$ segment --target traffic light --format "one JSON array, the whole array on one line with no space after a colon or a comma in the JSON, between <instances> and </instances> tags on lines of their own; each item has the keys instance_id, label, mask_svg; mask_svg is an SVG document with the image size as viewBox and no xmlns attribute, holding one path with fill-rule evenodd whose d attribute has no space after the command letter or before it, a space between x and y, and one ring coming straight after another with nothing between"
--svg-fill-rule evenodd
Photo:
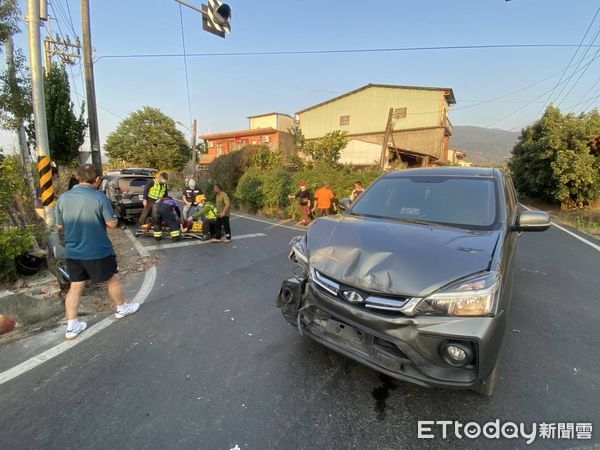
<instances>
[{"instance_id":1,"label":"traffic light","mask_svg":"<svg viewBox=\"0 0 600 450\"><path fill-rule=\"evenodd\" d=\"M202 12L203 30L224 38L226 33L231 33L231 26L230 22L231 18L231 8L229 5L218 0L209 0L208 5L202 5Z\"/></svg>"}]
</instances>

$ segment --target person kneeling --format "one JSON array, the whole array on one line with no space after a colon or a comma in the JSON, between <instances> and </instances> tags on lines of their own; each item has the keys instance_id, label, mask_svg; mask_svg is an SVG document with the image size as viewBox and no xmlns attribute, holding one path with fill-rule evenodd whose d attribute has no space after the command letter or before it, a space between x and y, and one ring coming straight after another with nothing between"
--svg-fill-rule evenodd
<instances>
[{"instance_id":1,"label":"person kneeling","mask_svg":"<svg viewBox=\"0 0 600 450\"><path fill-rule=\"evenodd\" d=\"M163 220L169 228L171 238L174 240L181 240L180 220L181 214L179 209L175 200L168 196L166 196L154 203L153 210L154 231L153 236L156 241L161 240L163 236Z\"/></svg>"},{"instance_id":2,"label":"person kneeling","mask_svg":"<svg viewBox=\"0 0 600 450\"><path fill-rule=\"evenodd\" d=\"M196 199L198 211L192 216L195 221L201 219L203 223L203 232L210 238L214 238L216 234L217 209L213 204L207 201L204 195L198 195Z\"/></svg>"}]
</instances>

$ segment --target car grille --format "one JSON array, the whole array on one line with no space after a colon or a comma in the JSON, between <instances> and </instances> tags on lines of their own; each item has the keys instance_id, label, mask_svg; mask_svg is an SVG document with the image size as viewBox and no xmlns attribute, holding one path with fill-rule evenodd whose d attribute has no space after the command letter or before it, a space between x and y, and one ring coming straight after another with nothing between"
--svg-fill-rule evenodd
<instances>
[{"instance_id":1,"label":"car grille","mask_svg":"<svg viewBox=\"0 0 600 450\"><path fill-rule=\"evenodd\" d=\"M326 276L311 267L311 278L315 286L320 290L325 292L339 300L353 305L359 307L381 311L394 312L402 312L402 309L410 299L409 297L383 296L378 293L372 293L341 283Z\"/></svg>"}]
</instances>

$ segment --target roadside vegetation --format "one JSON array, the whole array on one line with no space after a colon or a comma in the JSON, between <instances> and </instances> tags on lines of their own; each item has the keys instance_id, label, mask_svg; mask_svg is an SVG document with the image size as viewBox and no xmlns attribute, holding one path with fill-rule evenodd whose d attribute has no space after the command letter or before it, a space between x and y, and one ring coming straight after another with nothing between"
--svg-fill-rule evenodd
<instances>
[{"instance_id":1,"label":"roadside vegetation","mask_svg":"<svg viewBox=\"0 0 600 450\"><path fill-rule=\"evenodd\" d=\"M556 219L595 236L600 236L600 113L596 110L578 115L572 114L564 114L557 108L550 106L540 120L523 130L519 142L515 145L508 165L516 187L526 204L548 211Z\"/></svg>"}]
</instances>

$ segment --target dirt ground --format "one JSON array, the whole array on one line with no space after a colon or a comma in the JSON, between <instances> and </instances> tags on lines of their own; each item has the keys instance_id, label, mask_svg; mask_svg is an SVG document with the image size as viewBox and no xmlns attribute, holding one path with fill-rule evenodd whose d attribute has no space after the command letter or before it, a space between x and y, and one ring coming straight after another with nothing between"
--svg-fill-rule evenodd
<instances>
[{"instance_id":1,"label":"dirt ground","mask_svg":"<svg viewBox=\"0 0 600 450\"><path fill-rule=\"evenodd\" d=\"M152 266L160 263L162 257L154 255L147 257L141 257L123 229L109 230L109 236L113 244L117 257L119 272L123 283L127 283L131 276L137 273L144 272ZM80 313L81 317L112 312L114 307L108 295L106 283L98 283L88 282L85 289L81 300ZM65 321L64 313L30 325L20 325L10 332L0 336L0 344L18 339L53 328ZM61 285L62 289L59 299L45 301L63 302L69 285L63 278L57 277L62 281ZM60 267L64 262L56 259L55 264ZM56 270L50 269L56 275Z\"/></svg>"},{"instance_id":2,"label":"dirt ground","mask_svg":"<svg viewBox=\"0 0 600 450\"><path fill-rule=\"evenodd\" d=\"M547 212L551 215L553 219L578 229L595 237L600 238L600 202L597 202L586 208L575 208L568 210L564 210L557 206L538 201L526 199L524 202L525 204Z\"/></svg>"}]
</instances>

